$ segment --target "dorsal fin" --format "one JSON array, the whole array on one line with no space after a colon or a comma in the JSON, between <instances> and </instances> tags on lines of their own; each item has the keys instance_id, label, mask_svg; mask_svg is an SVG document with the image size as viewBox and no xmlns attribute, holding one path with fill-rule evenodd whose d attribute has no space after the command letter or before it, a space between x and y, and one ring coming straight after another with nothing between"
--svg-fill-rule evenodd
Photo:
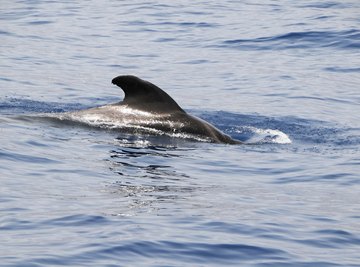
<instances>
[{"instance_id":1,"label":"dorsal fin","mask_svg":"<svg viewBox=\"0 0 360 267\"><path fill-rule=\"evenodd\" d=\"M124 91L125 95L124 99L121 103L137 109L149 112L161 113L166 112L184 112L182 108L165 92L161 89L155 85L147 81L141 79L135 76L129 75L122 75L124 76L119 76L113 79L112 83L120 87Z\"/></svg>"}]
</instances>

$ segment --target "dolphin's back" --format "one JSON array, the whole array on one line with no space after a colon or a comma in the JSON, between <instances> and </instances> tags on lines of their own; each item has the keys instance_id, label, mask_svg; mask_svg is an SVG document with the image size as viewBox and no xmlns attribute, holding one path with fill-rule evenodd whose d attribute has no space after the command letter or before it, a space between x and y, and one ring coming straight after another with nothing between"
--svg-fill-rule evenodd
<instances>
[{"instance_id":1,"label":"dolphin's back","mask_svg":"<svg viewBox=\"0 0 360 267\"><path fill-rule=\"evenodd\" d=\"M116 104L120 109L123 105L127 108L143 111L153 114L155 119L149 119L145 120L132 116L130 121L144 124L143 126L149 127L149 126L173 133L179 132L188 133L208 138L213 142L234 144L241 143L240 141L234 140L209 123L194 116L188 114L165 92L154 84L131 75L116 76L112 81L112 83L118 86L124 91L125 95L124 100ZM125 121L129 121L129 115L126 115ZM109 108L113 108L115 106L110 104ZM114 114L113 112L109 112L110 114Z\"/></svg>"}]
</instances>

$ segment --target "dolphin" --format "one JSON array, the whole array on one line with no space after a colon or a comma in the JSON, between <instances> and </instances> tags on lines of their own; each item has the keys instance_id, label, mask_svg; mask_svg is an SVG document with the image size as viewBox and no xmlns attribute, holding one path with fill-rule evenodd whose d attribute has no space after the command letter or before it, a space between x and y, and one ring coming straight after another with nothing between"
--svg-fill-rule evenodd
<instances>
[{"instance_id":1,"label":"dolphin","mask_svg":"<svg viewBox=\"0 0 360 267\"><path fill-rule=\"evenodd\" d=\"M201 119L187 113L165 92L154 84L131 75L123 75L113 78L112 83L118 86L124 91L125 95L123 101L116 103L74 112L69 112L68 117L86 120L87 121L100 122L104 124L114 122L123 129L141 130L158 133L158 131L167 133L172 135L181 134L188 136L194 136L209 142L232 144L241 144L242 142L231 138L209 123Z\"/></svg>"}]
</instances>

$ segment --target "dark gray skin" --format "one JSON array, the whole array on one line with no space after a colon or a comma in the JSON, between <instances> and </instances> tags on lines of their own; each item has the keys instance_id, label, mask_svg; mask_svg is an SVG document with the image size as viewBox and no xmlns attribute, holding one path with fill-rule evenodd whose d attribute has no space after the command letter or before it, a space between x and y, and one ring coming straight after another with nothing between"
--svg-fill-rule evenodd
<instances>
[{"instance_id":1,"label":"dark gray skin","mask_svg":"<svg viewBox=\"0 0 360 267\"><path fill-rule=\"evenodd\" d=\"M217 143L236 144L241 144L241 142L233 139L216 128L207 122L196 117L188 114L165 92L155 85L151 83L134 76L127 75L125 76L119 76L113 79L112 83L118 86L124 91L125 95L123 101L117 103L75 112L71 114L81 118L94 116L103 120L112 122L116 122L121 125L123 130L128 129L137 131L140 126L140 131L145 129L149 131L154 130L159 130L169 133L181 133L194 135L209 141Z\"/></svg>"},{"instance_id":2,"label":"dark gray skin","mask_svg":"<svg viewBox=\"0 0 360 267\"><path fill-rule=\"evenodd\" d=\"M188 114L164 91L155 85L147 81L141 79L135 76L127 75L119 76L113 79L112 83L120 87L124 91L125 95L123 101L112 105L125 105L130 108L154 114L159 118L154 126L164 131L171 132L176 132L187 133L207 138L216 143L241 144L241 142L233 139L229 136L223 133L218 129L209 123L194 116ZM164 114L163 123L161 123L161 115ZM170 121L176 122L175 124L171 123L167 123Z\"/></svg>"}]
</instances>

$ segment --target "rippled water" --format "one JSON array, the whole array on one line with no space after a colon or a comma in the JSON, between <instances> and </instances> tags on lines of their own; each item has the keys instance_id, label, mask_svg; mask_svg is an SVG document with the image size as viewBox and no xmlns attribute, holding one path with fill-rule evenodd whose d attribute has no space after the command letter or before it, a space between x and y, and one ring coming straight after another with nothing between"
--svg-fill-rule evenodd
<instances>
[{"instance_id":1,"label":"rippled water","mask_svg":"<svg viewBox=\"0 0 360 267\"><path fill-rule=\"evenodd\" d=\"M0 266L215 266L224 265L247 266L360 266L360 200L359 196L360 138L360 4L356 1L223 1L181 2L103 1L90 2L54 1L2 1L0 8L0 182ZM74 123L44 120L39 114L78 110L119 101L124 96L120 89L111 85L111 78L121 74L133 74L157 84L167 92L186 110L210 122L234 138L254 143L250 145L222 145L165 136L128 134Z\"/></svg>"}]
</instances>

